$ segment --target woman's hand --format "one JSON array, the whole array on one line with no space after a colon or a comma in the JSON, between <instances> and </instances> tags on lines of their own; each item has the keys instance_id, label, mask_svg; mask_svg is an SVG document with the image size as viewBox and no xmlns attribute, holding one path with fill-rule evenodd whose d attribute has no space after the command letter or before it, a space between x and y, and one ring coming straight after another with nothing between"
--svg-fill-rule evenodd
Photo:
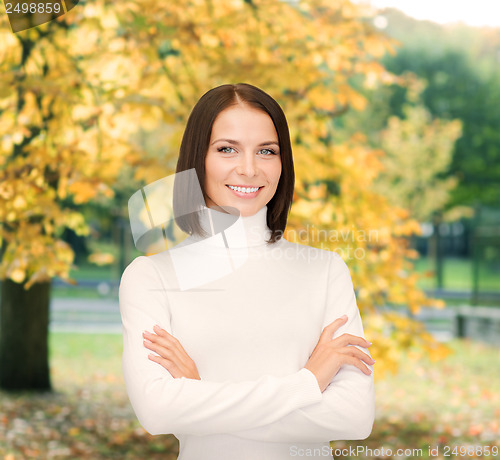
<instances>
[{"instance_id":1,"label":"woman's hand","mask_svg":"<svg viewBox=\"0 0 500 460\"><path fill-rule=\"evenodd\" d=\"M160 356L149 354L149 359L159 364L167 370L175 378L187 377L186 378L201 380L194 362L189 356L184 349L177 338L158 326L156 324L153 328L155 334L144 331L143 334L145 347L155 352Z\"/></svg>"},{"instance_id":2,"label":"woman's hand","mask_svg":"<svg viewBox=\"0 0 500 460\"><path fill-rule=\"evenodd\" d=\"M372 344L361 337L345 333L335 339L332 340L332 336L338 328L345 324L347 317L345 314L343 317L337 319L324 328L316 346L308 361L304 367L310 370L316 377L322 393L340 369L340 367L346 364L354 365L367 375L371 375L371 371L363 362L371 365L376 361L367 354L352 345L357 345L366 348Z\"/></svg>"}]
</instances>

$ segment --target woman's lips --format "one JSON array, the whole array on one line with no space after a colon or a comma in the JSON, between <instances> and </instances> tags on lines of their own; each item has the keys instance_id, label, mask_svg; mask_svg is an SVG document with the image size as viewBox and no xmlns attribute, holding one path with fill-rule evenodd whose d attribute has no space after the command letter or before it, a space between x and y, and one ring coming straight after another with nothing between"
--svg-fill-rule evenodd
<instances>
[{"instance_id":1,"label":"woman's lips","mask_svg":"<svg viewBox=\"0 0 500 460\"><path fill-rule=\"evenodd\" d=\"M231 189L227 184L226 186L232 193L241 198L247 198L247 199L256 197L259 193L263 187L259 187L259 188L257 191L249 193L241 192ZM254 188L252 187L247 187L250 188Z\"/></svg>"}]
</instances>

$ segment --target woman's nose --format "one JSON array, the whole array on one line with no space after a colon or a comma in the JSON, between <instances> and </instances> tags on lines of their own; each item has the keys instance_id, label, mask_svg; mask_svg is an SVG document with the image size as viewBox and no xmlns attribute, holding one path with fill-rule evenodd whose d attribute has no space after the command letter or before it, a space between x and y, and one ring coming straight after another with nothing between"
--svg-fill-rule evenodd
<instances>
[{"instance_id":1,"label":"woman's nose","mask_svg":"<svg viewBox=\"0 0 500 460\"><path fill-rule=\"evenodd\" d=\"M248 177L253 177L256 173L255 155L251 153L241 155L237 168L237 173L240 174L250 176Z\"/></svg>"}]
</instances>

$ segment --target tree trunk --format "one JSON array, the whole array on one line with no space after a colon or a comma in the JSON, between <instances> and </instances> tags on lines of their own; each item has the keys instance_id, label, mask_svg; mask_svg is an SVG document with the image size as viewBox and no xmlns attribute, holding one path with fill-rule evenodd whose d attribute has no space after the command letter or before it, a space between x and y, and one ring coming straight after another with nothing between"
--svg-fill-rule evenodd
<instances>
[{"instance_id":1,"label":"tree trunk","mask_svg":"<svg viewBox=\"0 0 500 460\"><path fill-rule=\"evenodd\" d=\"M4 279L1 286L0 317L0 388L7 390L28 390L51 391L51 386L48 353L48 339L49 311L51 282L36 283L28 290L24 290L24 284L17 283L9 279Z\"/></svg>"}]
</instances>

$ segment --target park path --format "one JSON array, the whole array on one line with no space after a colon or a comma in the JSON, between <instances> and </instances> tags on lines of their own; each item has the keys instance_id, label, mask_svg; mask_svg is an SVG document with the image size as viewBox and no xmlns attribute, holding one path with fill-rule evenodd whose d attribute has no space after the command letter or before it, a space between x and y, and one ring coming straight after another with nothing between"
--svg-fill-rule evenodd
<instances>
[{"instance_id":1,"label":"park path","mask_svg":"<svg viewBox=\"0 0 500 460\"><path fill-rule=\"evenodd\" d=\"M56 332L114 333L121 334L122 330L118 298L102 298L104 299L55 298L51 300L50 330ZM426 323L427 328L439 341L446 342L454 337L453 321L454 317L452 309L427 311L416 317Z\"/></svg>"},{"instance_id":2,"label":"park path","mask_svg":"<svg viewBox=\"0 0 500 460\"><path fill-rule=\"evenodd\" d=\"M101 299L59 298L55 298L51 300L50 311L50 321L49 330L55 332L75 332L98 333L114 333L121 334L122 330L118 299L117 298Z\"/></svg>"}]
</instances>

